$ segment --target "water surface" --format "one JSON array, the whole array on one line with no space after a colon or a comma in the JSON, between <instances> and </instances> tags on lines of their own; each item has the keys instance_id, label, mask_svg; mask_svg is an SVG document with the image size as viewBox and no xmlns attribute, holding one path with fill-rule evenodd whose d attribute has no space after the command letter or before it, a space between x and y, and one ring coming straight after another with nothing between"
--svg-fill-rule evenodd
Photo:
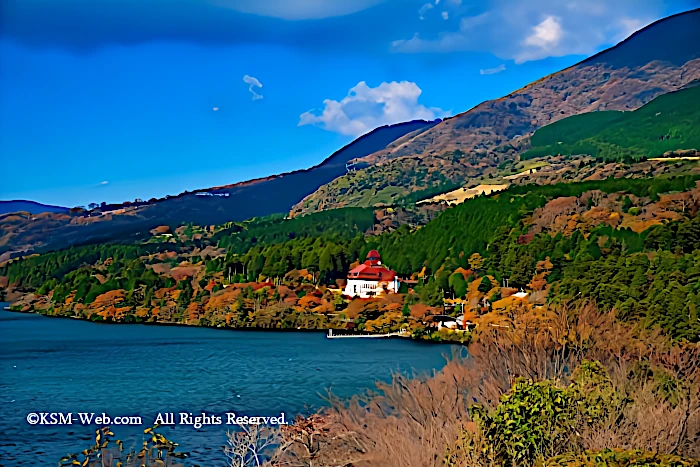
<instances>
[{"instance_id":1,"label":"water surface","mask_svg":"<svg viewBox=\"0 0 700 467\"><path fill-rule=\"evenodd\" d=\"M0 466L31 465L54 465L65 453L81 451L89 446L97 426L52 426L28 425L26 415L33 412L104 412L110 416L142 415L146 426L160 412L224 413L234 412L246 415L278 415L283 412L290 418L299 413L308 413L324 405L322 396L329 387L339 396L348 396L374 387L374 381L388 379L393 371L431 372L444 366L448 346L424 344L401 339L326 339L324 333L236 331L200 328L141 325L111 325L9 312L0 310ZM194 461L207 466L226 465L221 449L225 442L226 426L207 427L197 430L185 425L160 430L191 453ZM140 444L143 427L113 427L117 436Z\"/></svg>"}]
</instances>

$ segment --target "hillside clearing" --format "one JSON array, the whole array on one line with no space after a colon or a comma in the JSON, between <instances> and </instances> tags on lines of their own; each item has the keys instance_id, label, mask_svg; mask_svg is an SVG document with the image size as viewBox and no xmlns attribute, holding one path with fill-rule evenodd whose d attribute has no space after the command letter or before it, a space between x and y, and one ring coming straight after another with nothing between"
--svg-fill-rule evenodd
<instances>
[{"instance_id":1,"label":"hillside clearing","mask_svg":"<svg viewBox=\"0 0 700 467\"><path fill-rule=\"evenodd\" d=\"M483 194L488 195L495 192L502 191L508 188L509 184L495 184L491 185L487 184L481 184L476 187L472 188L461 187L455 190L424 200L418 202L418 204L444 201L451 205L457 205L462 203L469 199L479 196Z\"/></svg>"}]
</instances>

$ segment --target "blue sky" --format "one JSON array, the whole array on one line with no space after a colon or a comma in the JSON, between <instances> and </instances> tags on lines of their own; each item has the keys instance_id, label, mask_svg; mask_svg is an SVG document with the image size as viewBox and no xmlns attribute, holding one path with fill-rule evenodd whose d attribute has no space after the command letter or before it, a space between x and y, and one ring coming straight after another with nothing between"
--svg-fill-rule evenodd
<instances>
[{"instance_id":1,"label":"blue sky","mask_svg":"<svg viewBox=\"0 0 700 467\"><path fill-rule=\"evenodd\" d=\"M25 199L70 206L156 197L307 167L317 163L359 135L381 125L418 118L436 118L460 113L483 101L496 98L611 45L656 19L697 6L698 1L627 0L609 1L489 0L197 0L3 0L0 4L0 160L3 170L0 199Z\"/></svg>"}]
</instances>

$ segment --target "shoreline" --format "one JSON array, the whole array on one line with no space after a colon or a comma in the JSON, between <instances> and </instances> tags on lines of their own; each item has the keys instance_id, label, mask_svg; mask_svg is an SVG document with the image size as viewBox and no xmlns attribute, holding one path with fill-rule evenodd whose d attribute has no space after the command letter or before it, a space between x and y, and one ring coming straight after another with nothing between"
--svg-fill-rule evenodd
<instances>
[{"instance_id":1,"label":"shoreline","mask_svg":"<svg viewBox=\"0 0 700 467\"><path fill-rule=\"evenodd\" d=\"M114 426L115 437L123 441L124 447L139 446L145 429L150 427L158 413L189 412L197 416L203 413L218 415L228 411L248 415L274 415L273 411L284 412L289 423L299 415L306 417L328 410L331 404L324 399L328 390L343 400L375 390L377 381L389 383L393 372L400 371L407 376L429 376L443 368L452 354L452 348L415 346L411 343L394 340L380 344L336 343L320 335L308 334L287 335L198 332L184 330L132 327L91 327L66 320L44 321L35 311L25 310L2 315L1 328L7 331L10 370L14 378L8 382L8 399L17 399L12 418L5 417L8 426L27 427L24 417L35 410L35 404L61 411L105 413L110 416L142 416L142 426ZM32 428L11 436L18 444L7 448L19 463L31 455L24 452L26 446L43 445L45 454L37 463L49 465L68 452L76 452L91 444L97 426L64 427L74 435L50 426ZM217 448L226 444L225 431L235 426L207 426L198 431L178 423L175 427L165 426L160 433L180 444L177 451L191 454L188 460L203 465L223 465L225 454ZM160 381L152 390L133 393L133 385L149 379ZM17 390L41 392L38 402L31 402L32 395L16 397ZM86 406L79 396L82 391L94 392L96 397ZM95 375L89 391L78 375ZM86 346L69 344L81 336L87 336ZM128 369L129 376L122 379L117 372ZM104 346L108 355L96 349L95 345ZM40 368L34 359L37 355L43 361ZM130 392L135 402L124 402ZM56 353L46 353L40 349L56 349ZM54 406L50 401L59 398L61 402ZM50 442L42 444L47 432Z\"/></svg>"},{"instance_id":2,"label":"shoreline","mask_svg":"<svg viewBox=\"0 0 700 467\"><path fill-rule=\"evenodd\" d=\"M180 323L156 322L147 322L143 321L139 322L109 321L93 321L85 318L62 315L49 315L33 311L12 310L9 306L4 308L5 312L41 316L48 318L56 318L67 319L101 325L133 325L156 326L208 329L223 331L265 332L288 332L311 333L322 333L327 334L328 329L342 330L338 328L275 328L247 327L223 327L205 326ZM466 343L455 341L439 341L424 339L413 339L410 334L406 337L397 335L380 338L383 339L401 339L417 343L466 346Z\"/></svg>"}]
</instances>

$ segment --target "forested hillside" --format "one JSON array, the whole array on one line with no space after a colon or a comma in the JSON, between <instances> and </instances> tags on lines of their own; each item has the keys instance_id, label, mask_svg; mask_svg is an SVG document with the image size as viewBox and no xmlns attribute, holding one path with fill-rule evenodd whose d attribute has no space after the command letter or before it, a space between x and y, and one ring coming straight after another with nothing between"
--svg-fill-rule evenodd
<instances>
[{"instance_id":1,"label":"forested hillside","mask_svg":"<svg viewBox=\"0 0 700 467\"><path fill-rule=\"evenodd\" d=\"M524 288L531 294L532 304L590 299L606 309L616 308L622 319L638 321L649 327L661 326L677 339L699 340L698 310L700 306L700 176L690 175L649 179L617 179L545 186L514 186L497 195L477 197L443 212L422 228L403 226L392 232L367 236L367 230L378 222L375 211L355 208L341 209L293 219L271 218L223 225L213 230L187 225L171 233L156 232L145 244L85 246L11 261L0 268L8 293L26 292L15 305L49 314L67 314L108 321L184 322L195 325L285 327L346 327L349 323L367 329L389 329L408 324L419 336L432 335L424 316L449 297L463 310L505 319L512 289ZM358 302L344 300L337 294L336 281L344 279L350 267L372 249L380 250L384 262L414 284L388 301Z\"/></svg>"},{"instance_id":2,"label":"forested hillside","mask_svg":"<svg viewBox=\"0 0 700 467\"><path fill-rule=\"evenodd\" d=\"M646 157L661 157L666 151L700 149L700 86L696 86L663 95L642 107L631 112L609 111L590 112L566 118L537 130L531 138L532 148L523 154L523 159L555 155L589 155L607 160L619 160Z\"/></svg>"}]
</instances>

